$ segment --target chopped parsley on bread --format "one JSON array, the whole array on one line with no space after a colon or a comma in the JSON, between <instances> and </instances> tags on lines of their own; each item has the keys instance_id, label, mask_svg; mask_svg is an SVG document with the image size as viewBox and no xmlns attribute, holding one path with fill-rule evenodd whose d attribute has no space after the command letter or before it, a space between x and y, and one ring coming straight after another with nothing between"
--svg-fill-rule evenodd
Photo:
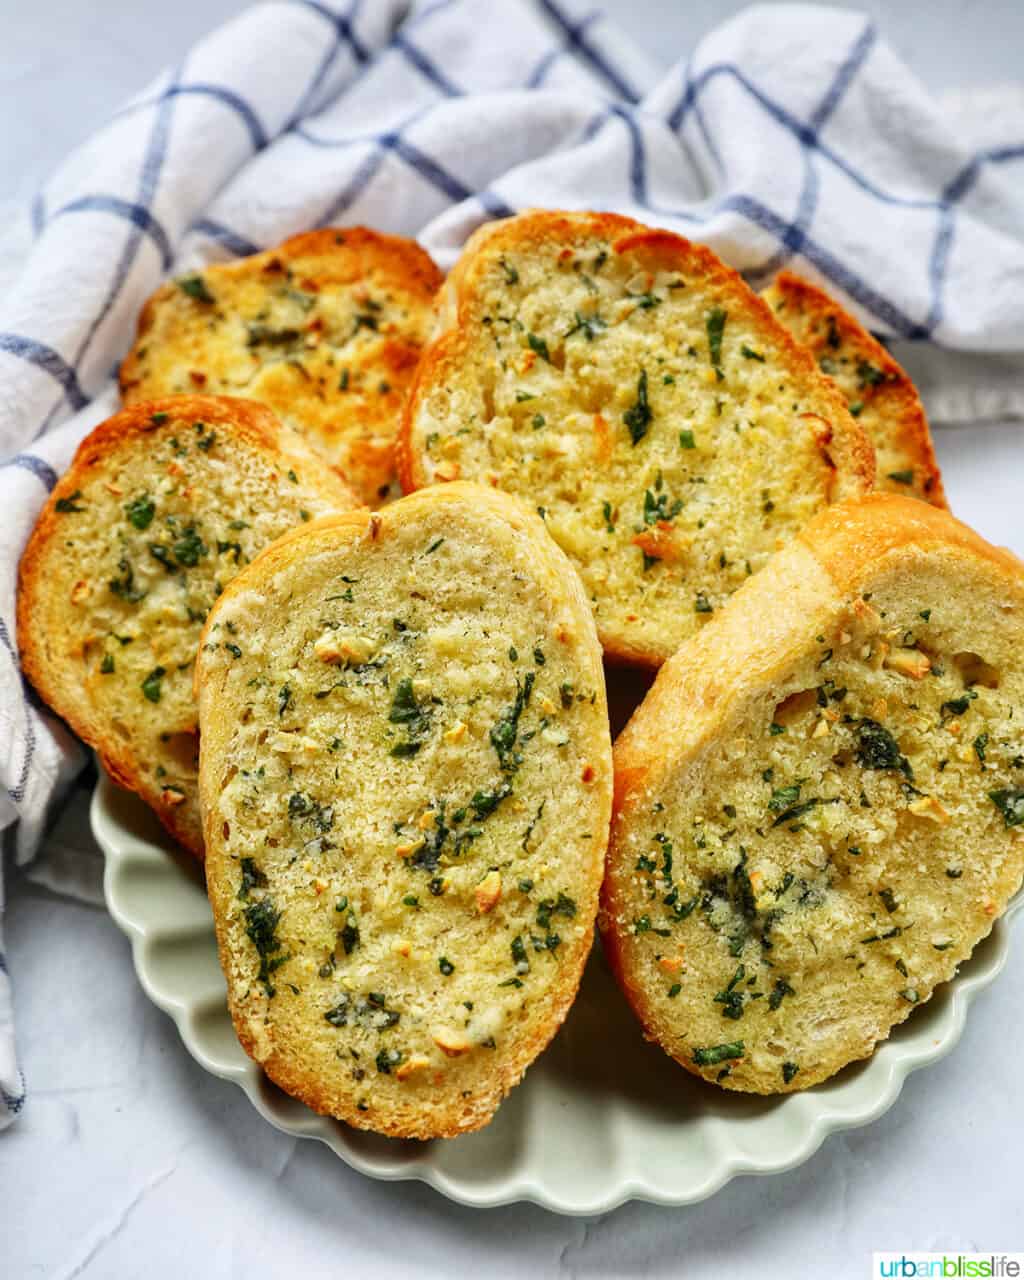
<instances>
[{"instance_id":1,"label":"chopped parsley on bread","mask_svg":"<svg viewBox=\"0 0 1024 1280\"><path fill-rule=\"evenodd\" d=\"M876 449L877 488L919 498L942 508L947 506L928 421L919 396L909 376L882 345L860 323L824 291L793 273L783 271L762 294L778 320L812 353L822 372L834 381Z\"/></svg>"},{"instance_id":2,"label":"chopped parsley on bread","mask_svg":"<svg viewBox=\"0 0 1024 1280\"><path fill-rule=\"evenodd\" d=\"M608 656L656 667L713 616L731 594L813 515L834 501L868 491L875 477L872 448L836 388L744 282L705 248L613 214L534 211L484 227L473 236L438 297L439 334L425 353L405 407L398 470L406 492L462 477L510 491L535 508L581 575Z\"/></svg>"},{"instance_id":3,"label":"chopped parsley on bread","mask_svg":"<svg viewBox=\"0 0 1024 1280\"><path fill-rule=\"evenodd\" d=\"M208 886L235 1027L242 1045L278 1085L320 1112L388 1135L421 1138L454 1135L481 1127L556 1031L573 1000L592 938L611 809L611 753L600 649L580 580L534 514L509 495L458 483L412 495L378 513L355 512L316 522L281 539L231 583L206 621L196 673L202 735L200 772Z\"/></svg>"},{"instance_id":4,"label":"chopped parsley on bread","mask_svg":"<svg viewBox=\"0 0 1024 1280\"><path fill-rule=\"evenodd\" d=\"M616 800L601 923L607 955L647 1034L687 1069L728 1088L767 1094L806 1088L869 1053L966 960L1018 889L1024 872L1024 566L940 510L914 499L878 494L835 506L817 517L666 665L615 747Z\"/></svg>"},{"instance_id":5,"label":"chopped parsley on bread","mask_svg":"<svg viewBox=\"0 0 1024 1280\"><path fill-rule=\"evenodd\" d=\"M138 403L102 423L84 440L43 510L21 560L17 617L22 668L43 698L100 756L115 780L139 793L180 842L202 857L202 841L197 799L197 712L192 696L193 666L202 625L219 592L269 542L303 520L354 507L356 501L334 472L262 407L244 400L194 396Z\"/></svg>"},{"instance_id":6,"label":"chopped parsley on bread","mask_svg":"<svg viewBox=\"0 0 1024 1280\"><path fill-rule=\"evenodd\" d=\"M202 392L245 396L265 404L336 467L365 504L378 505L390 494L394 475L394 445L402 402L431 323L431 303L442 277L428 255L413 241L357 227L314 231L296 236L273 249L227 264L212 265L164 284L147 302L141 314L136 342L121 368L121 390L126 403L158 396Z\"/></svg>"}]
</instances>

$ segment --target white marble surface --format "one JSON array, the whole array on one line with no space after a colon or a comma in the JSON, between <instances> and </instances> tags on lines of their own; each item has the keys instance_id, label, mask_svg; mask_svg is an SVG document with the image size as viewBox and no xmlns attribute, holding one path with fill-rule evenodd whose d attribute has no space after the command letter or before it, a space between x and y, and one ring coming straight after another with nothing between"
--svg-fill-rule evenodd
<instances>
[{"instance_id":1,"label":"white marble surface","mask_svg":"<svg viewBox=\"0 0 1024 1280\"><path fill-rule=\"evenodd\" d=\"M463 1210L422 1185L376 1184L350 1171L323 1147L282 1136L261 1121L238 1089L206 1076L183 1051L171 1022L151 1006L135 981L128 945L100 906L68 901L12 873L6 927L29 1102L23 1115L0 1139L0 1277L244 1277L278 1275L387 1278L412 1275L768 1277L815 1265L832 1276L867 1276L872 1249L1021 1249L1021 1107L1019 1059L1024 1019L1024 943L1019 926L1007 972L975 1002L959 1048L940 1064L912 1076L896 1106L874 1126L834 1138L803 1168L773 1178L739 1180L702 1205L674 1211L634 1204L597 1219L565 1220L528 1205L484 1212ZM57 0L43 7L0 0L0 196L24 196L77 138L211 24L241 8L236 0L182 0L158 7L121 0ZM1020 77L1024 7L1016 1L903 0L869 4L909 63L937 90ZM937 442L953 508L989 537L1024 552L1019 493L1024 464L1021 426L943 429ZM605 0L640 42L664 61L673 60L720 17L740 7L729 0ZM61 840L86 844L83 806L63 824Z\"/></svg>"}]
</instances>

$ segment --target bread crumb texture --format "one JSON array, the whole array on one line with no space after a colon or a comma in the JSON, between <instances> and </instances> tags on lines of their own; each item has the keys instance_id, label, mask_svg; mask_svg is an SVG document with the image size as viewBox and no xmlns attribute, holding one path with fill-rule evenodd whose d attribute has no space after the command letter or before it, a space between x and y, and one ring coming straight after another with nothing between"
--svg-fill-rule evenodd
<instances>
[{"instance_id":1,"label":"bread crumb texture","mask_svg":"<svg viewBox=\"0 0 1024 1280\"><path fill-rule=\"evenodd\" d=\"M1024 583L1020 561L989 546L949 516L915 500L878 495L825 512L736 597L718 619L668 663L615 749L617 805L601 921L612 964L649 1037L689 1070L729 1088L767 1093L807 1088L863 1056L956 972L1020 886L1024 864Z\"/></svg>"},{"instance_id":2,"label":"bread crumb texture","mask_svg":"<svg viewBox=\"0 0 1024 1280\"><path fill-rule=\"evenodd\" d=\"M142 310L136 343L121 369L121 390L126 403L158 396L202 392L243 395L272 407L282 422L302 435L330 462L368 505L378 505L392 493L395 439L402 403L430 326L432 298L442 278L428 255L412 241L358 227L316 231L293 237L274 249L228 264L212 265L162 285Z\"/></svg>"},{"instance_id":3,"label":"bread crumb texture","mask_svg":"<svg viewBox=\"0 0 1024 1280\"><path fill-rule=\"evenodd\" d=\"M791 272L782 272L762 295L779 321L812 353L821 371L833 380L876 449L877 488L919 498L942 508L947 504L927 417L919 396L909 376L875 337L823 290Z\"/></svg>"},{"instance_id":4,"label":"bread crumb texture","mask_svg":"<svg viewBox=\"0 0 1024 1280\"><path fill-rule=\"evenodd\" d=\"M736 588L817 511L837 498L866 491L874 479L871 447L835 389L741 279L705 248L610 214L533 212L485 227L472 238L439 296L440 335L426 352L408 401L399 453L400 478L406 490L463 477L516 493L539 511L555 541L569 554L583 580L604 648L612 655L656 666L710 619Z\"/></svg>"},{"instance_id":5,"label":"bread crumb texture","mask_svg":"<svg viewBox=\"0 0 1024 1280\"><path fill-rule=\"evenodd\" d=\"M355 499L333 472L259 404L225 398L186 397L135 405L101 424L83 442L42 513L21 562L18 607L18 643L24 670L45 700L97 751L116 780L140 793L179 840L201 856L202 842L197 796L197 710L192 697L193 666L202 625L220 590L269 542L301 521L355 506Z\"/></svg>"},{"instance_id":6,"label":"bread crumb texture","mask_svg":"<svg viewBox=\"0 0 1024 1280\"><path fill-rule=\"evenodd\" d=\"M232 584L209 618L198 663L208 884L236 1030L248 1051L282 1087L314 1108L364 1128L405 1137L449 1136L482 1126L556 1030L572 1002L591 943L611 808L611 752L599 645L577 577L536 516L506 495L462 483L419 493L372 515L363 512L324 521L282 539Z\"/></svg>"}]
</instances>

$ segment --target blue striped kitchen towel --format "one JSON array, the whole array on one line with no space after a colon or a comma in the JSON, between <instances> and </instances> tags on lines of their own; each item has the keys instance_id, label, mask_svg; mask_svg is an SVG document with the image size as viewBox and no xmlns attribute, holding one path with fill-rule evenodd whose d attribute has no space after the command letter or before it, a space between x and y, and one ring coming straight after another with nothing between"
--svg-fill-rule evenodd
<instances>
[{"instance_id":1,"label":"blue striped kitchen towel","mask_svg":"<svg viewBox=\"0 0 1024 1280\"><path fill-rule=\"evenodd\" d=\"M19 862L33 857L50 816L86 760L84 750L41 706L20 676L13 623L17 561L39 507L85 431L115 407L112 372L129 345L141 302L169 271L257 251L302 228L359 222L416 237L448 268L466 237L480 222L533 205L610 208L705 241L758 284L786 263L828 284L879 332L964 351L1024 349L1024 118L981 148L925 93L861 14L777 3L753 8L718 29L667 73L657 72L600 13L579 11L567 0L287 0L256 7L205 39L75 152L39 193L27 217L33 239L19 271L0 297L0 664L0 828ZM26 1094L16 1065L7 967L0 947L0 1126L20 1110Z\"/></svg>"}]
</instances>

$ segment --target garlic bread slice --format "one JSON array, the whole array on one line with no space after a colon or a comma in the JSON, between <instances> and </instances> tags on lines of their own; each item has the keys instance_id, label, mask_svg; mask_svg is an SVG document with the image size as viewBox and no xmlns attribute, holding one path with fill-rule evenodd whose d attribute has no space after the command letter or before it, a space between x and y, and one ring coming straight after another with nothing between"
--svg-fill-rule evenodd
<instances>
[{"instance_id":1,"label":"garlic bread slice","mask_svg":"<svg viewBox=\"0 0 1024 1280\"><path fill-rule=\"evenodd\" d=\"M704 247L612 214L534 211L483 227L470 240L438 298L439 335L425 353L406 405L399 452L400 480L407 491L461 477L513 492L541 513L550 533L573 561L582 577L607 655L654 667L707 622L737 587L812 516L831 502L870 490L874 477L872 448L837 391L740 277Z\"/></svg>"},{"instance_id":2,"label":"garlic bread slice","mask_svg":"<svg viewBox=\"0 0 1024 1280\"><path fill-rule=\"evenodd\" d=\"M432 299L442 277L430 258L415 242L360 227L323 229L294 236L276 248L226 264L212 265L164 284L147 302L140 317L137 341L121 367L121 391L126 404L156 396L201 392L245 396L270 406L284 424L299 433L336 468L364 502L374 507L393 494L394 448L402 403L430 327Z\"/></svg>"},{"instance_id":3,"label":"garlic bread slice","mask_svg":"<svg viewBox=\"0 0 1024 1280\"><path fill-rule=\"evenodd\" d=\"M880 342L826 292L793 273L784 270L761 295L781 323L791 332L796 340L810 350L822 372L832 379L844 396L852 415L856 417L876 449L877 488L919 498L940 507L948 507L925 410L911 379Z\"/></svg>"},{"instance_id":4,"label":"garlic bread slice","mask_svg":"<svg viewBox=\"0 0 1024 1280\"><path fill-rule=\"evenodd\" d=\"M355 499L332 470L260 405L238 399L192 396L138 403L102 423L84 440L42 512L21 560L17 611L19 648L23 670L44 699L94 749L114 779L140 794L180 843L202 857L202 840L197 798L197 711L192 696L193 666L202 625L219 592L268 543L301 521L355 506Z\"/></svg>"},{"instance_id":5,"label":"garlic bread slice","mask_svg":"<svg viewBox=\"0 0 1024 1280\"><path fill-rule=\"evenodd\" d=\"M611 807L611 752L599 645L579 580L536 516L510 496L459 483L418 493L376 513L356 512L317 522L278 541L229 586L208 619L197 667L207 879L235 1028L245 1049L280 1086L318 1111L394 1137L450 1136L481 1127L559 1027L573 999L592 938Z\"/></svg>"},{"instance_id":6,"label":"garlic bread slice","mask_svg":"<svg viewBox=\"0 0 1024 1280\"><path fill-rule=\"evenodd\" d=\"M615 745L616 811L600 920L606 951L645 1032L685 1068L728 1088L769 1094L807 1088L866 1055L958 970L1019 888L1024 870L1024 566L940 510L914 499L877 494L823 512L735 596L714 622L673 657Z\"/></svg>"}]
</instances>

